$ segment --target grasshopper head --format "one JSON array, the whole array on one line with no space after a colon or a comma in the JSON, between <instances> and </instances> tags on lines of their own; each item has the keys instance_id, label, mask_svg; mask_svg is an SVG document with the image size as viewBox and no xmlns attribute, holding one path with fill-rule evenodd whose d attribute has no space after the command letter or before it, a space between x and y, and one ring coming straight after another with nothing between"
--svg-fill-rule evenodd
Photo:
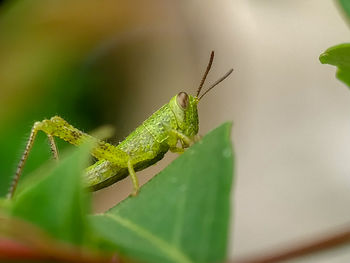
<instances>
[{"instance_id":1,"label":"grasshopper head","mask_svg":"<svg viewBox=\"0 0 350 263\"><path fill-rule=\"evenodd\" d=\"M200 95L203 86L206 78L210 70L214 57L214 51L212 51L208 65L197 92L196 96L189 95L185 92L181 92L172 98L169 104L176 118L178 127L185 135L191 138L198 133L199 125L197 107L198 103L208 92L225 79L234 71L231 68L227 73L208 88L205 92Z\"/></svg>"},{"instance_id":2,"label":"grasshopper head","mask_svg":"<svg viewBox=\"0 0 350 263\"><path fill-rule=\"evenodd\" d=\"M198 116L197 105L199 101L198 98L187 94L186 92L180 92L170 100L169 105L173 112L176 118L178 127L185 135L191 138L198 133Z\"/></svg>"}]
</instances>

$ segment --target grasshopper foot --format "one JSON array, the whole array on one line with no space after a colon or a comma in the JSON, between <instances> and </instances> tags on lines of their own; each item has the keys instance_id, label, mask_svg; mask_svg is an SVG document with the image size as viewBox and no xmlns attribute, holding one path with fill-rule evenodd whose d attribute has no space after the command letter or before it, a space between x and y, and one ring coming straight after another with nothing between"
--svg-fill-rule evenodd
<instances>
[{"instance_id":1,"label":"grasshopper foot","mask_svg":"<svg viewBox=\"0 0 350 263\"><path fill-rule=\"evenodd\" d=\"M137 196L139 191L138 190L135 190L129 195L133 197Z\"/></svg>"}]
</instances>

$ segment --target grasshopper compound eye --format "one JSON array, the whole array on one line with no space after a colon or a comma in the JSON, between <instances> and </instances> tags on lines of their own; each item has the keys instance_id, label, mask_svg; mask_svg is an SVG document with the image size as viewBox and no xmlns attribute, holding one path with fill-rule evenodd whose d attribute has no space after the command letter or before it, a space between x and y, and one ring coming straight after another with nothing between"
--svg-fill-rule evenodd
<instances>
[{"instance_id":1,"label":"grasshopper compound eye","mask_svg":"<svg viewBox=\"0 0 350 263\"><path fill-rule=\"evenodd\" d=\"M189 98L187 94L188 93L182 92L180 92L177 96L177 102L180 107L181 105L181 108L185 110L185 108L186 110L189 104Z\"/></svg>"}]
</instances>

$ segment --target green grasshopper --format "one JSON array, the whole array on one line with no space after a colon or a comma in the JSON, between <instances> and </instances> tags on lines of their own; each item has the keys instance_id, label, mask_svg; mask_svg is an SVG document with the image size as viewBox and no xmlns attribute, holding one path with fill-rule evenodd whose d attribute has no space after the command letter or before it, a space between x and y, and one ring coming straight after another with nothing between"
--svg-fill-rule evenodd
<instances>
[{"instance_id":1,"label":"green grasshopper","mask_svg":"<svg viewBox=\"0 0 350 263\"><path fill-rule=\"evenodd\" d=\"M206 78L210 70L214 57L214 53L212 50L209 62L198 89L196 96L189 95L185 92L181 92L171 98L171 100L154 113L121 142L119 145L115 146L93 137L75 128L60 117L56 116L34 124L24 152L17 168L8 196L13 197L19 179L38 131L42 131L47 134L54 159L58 159L58 151L53 137L58 137L74 145L78 146L87 143L93 143L94 146L91 151L91 155L95 157L98 161L86 169L85 175L87 187L91 190L94 191L104 188L130 175L133 185L133 190L132 195L136 195L139 190L139 185L135 170L136 172L146 168L162 159L166 152L170 151L178 153L182 153L188 147L196 141L199 125L197 107L200 100L213 88L225 79L232 73L233 69L231 69L222 77L213 84L201 95L200 94ZM177 147L179 141L182 147Z\"/></svg>"}]
</instances>

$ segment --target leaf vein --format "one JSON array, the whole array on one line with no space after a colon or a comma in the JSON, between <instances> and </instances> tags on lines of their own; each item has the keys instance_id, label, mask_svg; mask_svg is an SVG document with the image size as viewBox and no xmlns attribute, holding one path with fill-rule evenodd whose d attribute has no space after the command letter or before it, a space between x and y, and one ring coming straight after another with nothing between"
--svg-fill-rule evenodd
<instances>
[{"instance_id":1,"label":"leaf vein","mask_svg":"<svg viewBox=\"0 0 350 263\"><path fill-rule=\"evenodd\" d=\"M115 221L124 227L130 230L138 235L143 238L147 240L164 252L176 262L187 263L194 263L189 258L175 247L170 244L167 242L156 236L147 230L129 220L117 215L109 214L103 214L106 216Z\"/></svg>"}]
</instances>

